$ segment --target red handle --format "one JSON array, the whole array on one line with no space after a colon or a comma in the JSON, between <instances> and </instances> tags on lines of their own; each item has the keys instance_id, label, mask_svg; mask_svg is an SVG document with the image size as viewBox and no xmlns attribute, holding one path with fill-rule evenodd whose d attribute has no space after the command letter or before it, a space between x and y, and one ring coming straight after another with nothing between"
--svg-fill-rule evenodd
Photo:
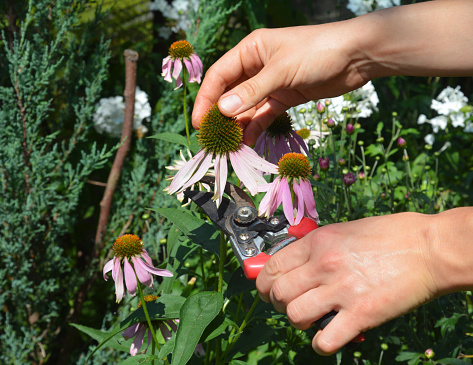
<instances>
[{"instance_id":1,"label":"red handle","mask_svg":"<svg viewBox=\"0 0 473 365\"><path fill-rule=\"evenodd\" d=\"M268 261L271 256L267 254L262 252L256 256L244 260L243 265L244 272L246 277L250 280L255 280L258 275L266 262ZM311 231L319 227L318 226L317 223L311 219L304 216L301 221L298 225L290 226L288 230L290 236L296 237L298 239L302 238Z\"/></svg>"}]
</instances>

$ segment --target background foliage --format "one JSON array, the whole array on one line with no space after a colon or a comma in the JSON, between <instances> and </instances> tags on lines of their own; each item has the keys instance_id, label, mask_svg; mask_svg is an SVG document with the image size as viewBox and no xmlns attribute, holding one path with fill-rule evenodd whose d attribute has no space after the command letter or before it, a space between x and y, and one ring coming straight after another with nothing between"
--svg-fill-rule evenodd
<instances>
[{"instance_id":1,"label":"background foliage","mask_svg":"<svg viewBox=\"0 0 473 365\"><path fill-rule=\"evenodd\" d=\"M0 364L82 363L97 343L68 324L74 323L106 332L136 308L136 298L119 306L114 303L113 286L97 279L115 238L124 233L138 233L153 257L165 261L181 277L165 279L160 288L165 295L176 291L186 298L193 293L215 289L215 266L218 243L201 241L178 225L183 220L190 225L198 215L192 207L188 216L177 215L179 203L165 194L165 168L178 155L179 146L162 140L135 135L114 197L111 215L102 247L94 242L103 189L119 140L98 134L93 128L92 116L99 98L123 94L124 83L123 49L130 48L139 52L137 85L148 93L154 114L147 124L148 135L166 132L184 134L181 94L160 77L162 61L171 42L187 37L203 61L205 70L253 29L308 24L337 20L352 16L342 1L315 4L311 1L267 0L262 1L202 0L197 8L189 11L190 28L173 32L166 38L159 33L161 26L176 27L175 21L159 10L149 10L150 2L141 0L108 1L74 0L6 0L0 4L0 291ZM349 198L352 210L343 212L338 220L349 220L371 215L413 210L431 213L452 207L472 205L471 183L473 179L472 135L454 127L439 133L431 151L424 148L424 136L430 132L428 125L416 125L417 117L422 113L431 118L430 102L443 87L460 85L464 94L473 100L472 79L438 79L394 77L374 81L380 99L379 110L358 129L356 135L366 148L366 165L375 166L372 185L383 187L383 167L399 178L391 186L384 186L388 199L382 200L380 191L359 195L369 190L356 185L359 199ZM469 360L461 354L472 354L472 293L461 293L439 299L411 314L390 322L370 333L370 341L355 347L348 346L335 357L317 358L309 345L314 331L296 331L268 305L259 304L245 333L232 349L233 363L366 363L422 362L425 349L432 347L444 363L461 364ZM239 279L234 259L226 267L225 285L229 311L240 321L254 299L251 285ZM415 188L410 196L404 185L405 162L399 150L386 159L376 142L381 135L388 141L401 125L412 165ZM129 344L115 340L110 348L100 348L90 362L95 364L114 363L128 358ZM319 185L318 206L326 206L324 223L330 223L328 212L337 211L338 202ZM319 183L334 189L338 177L328 175ZM190 111L199 86L192 84L187 102ZM436 156L432 153L441 149L446 141L455 146ZM359 154L351 156L354 166L361 166ZM190 285L187 280L195 276L206 279ZM100 342L103 332L87 333ZM423 184L426 176L435 182L430 188ZM207 332L203 339L216 342ZM209 224L207 234L216 236Z\"/></svg>"}]
</instances>

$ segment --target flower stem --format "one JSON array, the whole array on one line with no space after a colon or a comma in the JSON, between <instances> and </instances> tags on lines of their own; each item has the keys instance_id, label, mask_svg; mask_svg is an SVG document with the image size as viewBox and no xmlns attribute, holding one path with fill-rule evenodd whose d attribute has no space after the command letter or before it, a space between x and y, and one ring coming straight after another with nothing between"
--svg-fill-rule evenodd
<instances>
[{"instance_id":1,"label":"flower stem","mask_svg":"<svg viewBox=\"0 0 473 365\"><path fill-rule=\"evenodd\" d=\"M223 282L223 274L226 257L227 244L225 236L225 235L222 230L220 233L220 248L219 267L218 288L218 292L222 292Z\"/></svg>"},{"instance_id":2,"label":"flower stem","mask_svg":"<svg viewBox=\"0 0 473 365\"><path fill-rule=\"evenodd\" d=\"M156 345L156 347L160 352L160 346L157 340L154 328L153 327L151 319L150 319L143 293L142 291L141 284L137 276L135 269L133 268L137 282L137 286L140 297L141 302L144 313L149 327L150 332L151 330L152 337L154 344L152 345ZM154 365L154 360L153 363Z\"/></svg>"},{"instance_id":3,"label":"flower stem","mask_svg":"<svg viewBox=\"0 0 473 365\"><path fill-rule=\"evenodd\" d=\"M188 142L189 148L191 144L190 139L190 135L188 122L187 109L186 97L187 91L187 72L185 67L183 67L183 80L182 78L183 86L183 111L185 122L186 134Z\"/></svg>"}]
</instances>

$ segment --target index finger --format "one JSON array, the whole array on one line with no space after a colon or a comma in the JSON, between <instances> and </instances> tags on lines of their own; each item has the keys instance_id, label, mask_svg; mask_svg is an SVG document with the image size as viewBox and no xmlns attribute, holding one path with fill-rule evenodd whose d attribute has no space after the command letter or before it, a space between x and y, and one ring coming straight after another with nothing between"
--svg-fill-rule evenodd
<instances>
[{"instance_id":1,"label":"index finger","mask_svg":"<svg viewBox=\"0 0 473 365\"><path fill-rule=\"evenodd\" d=\"M261 298L266 302L270 302L269 294L274 281L281 276L303 265L309 261L311 253L311 240L312 234L308 234L308 235L298 240L274 254L266 263L262 269L256 280L256 286Z\"/></svg>"},{"instance_id":2,"label":"index finger","mask_svg":"<svg viewBox=\"0 0 473 365\"><path fill-rule=\"evenodd\" d=\"M249 46L255 42L249 41L245 38L235 47L229 51L216 62L207 72L197 95L192 115L192 124L194 128L198 128L201 120L209 108L219 100L219 99L228 89L257 74L264 66L258 54L258 49L257 45Z\"/></svg>"}]
</instances>

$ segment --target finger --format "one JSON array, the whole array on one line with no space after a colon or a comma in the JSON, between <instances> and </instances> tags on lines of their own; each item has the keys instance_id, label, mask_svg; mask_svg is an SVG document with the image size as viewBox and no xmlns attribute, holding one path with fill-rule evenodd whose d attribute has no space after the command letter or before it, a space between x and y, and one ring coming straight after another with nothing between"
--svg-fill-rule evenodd
<instances>
[{"instance_id":1,"label":"finger","mask_svg":"<svg viewBox=\"0 0 473 365\"><path fill-rule=\"evenodd\" d=\"M338 308L338 304L335 302L336 294L331 286L323 285L310 290L299 296L288 304L286 308L286 314L291 324L297 329L304 330L308 328L312 325L319 319L328 313Z\"/></svg>"},{"instance_id":2,"label":"finger","mask_svg":"<svg viewBox=\"0 0 473 365\"><path fill-rule=\"evenodd\" d=\"M317 353L324 356L333 354L334 353L357 337L362 332L362 328L358 325L357 318L354 318L349 312L341 310L322 331L317 332L312 342L312 346Z\"/></svg>"},{"instance_id":3,"label":"finger","mask_svg":"<svg viewBox=\"0 0 473 365\"><path fill-rule=\"evenodd\" d=\"M272 285L275 279L276 279L285 273L305 264L310 258L310 249L311 245L310 240L306 240L308 236L296 241L275 254L268 261L263 267L256 280L256 286L263 301L270 302L269 293Z\"/></svg>"}]
</instances>

